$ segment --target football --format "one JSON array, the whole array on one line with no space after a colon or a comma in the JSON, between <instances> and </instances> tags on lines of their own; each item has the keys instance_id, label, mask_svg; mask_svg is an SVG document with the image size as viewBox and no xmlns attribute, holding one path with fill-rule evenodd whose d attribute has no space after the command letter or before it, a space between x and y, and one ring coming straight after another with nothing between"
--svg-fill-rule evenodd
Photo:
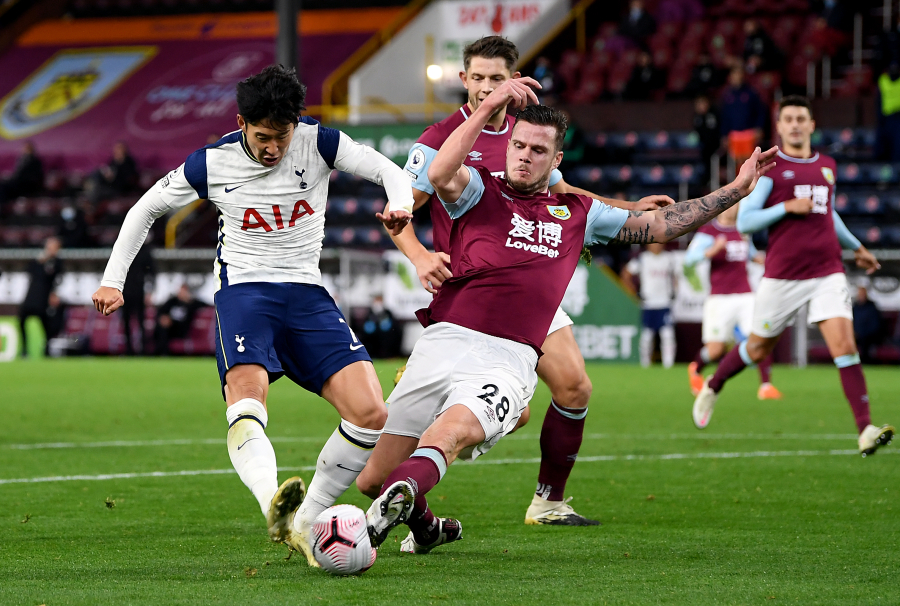
<instances>
[{"instance_id":1,"label":"football","mask_svg":"<svg viewBox=\"0 0 900 606\"><path fill-rule=\"evenodd\" d=\"M365 513L359 508L346 503L328 508L317 517L313 525L313 548L314 556L323 569L332 574L344 576L363 573L375 563L376 551L371 545L368 533Z\"/></svg>"}]
</instances>

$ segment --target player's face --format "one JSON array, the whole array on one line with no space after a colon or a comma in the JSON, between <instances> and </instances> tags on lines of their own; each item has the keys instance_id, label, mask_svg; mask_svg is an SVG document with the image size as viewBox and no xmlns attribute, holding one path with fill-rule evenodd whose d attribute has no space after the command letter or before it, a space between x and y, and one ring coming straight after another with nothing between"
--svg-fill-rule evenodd
<instances>
[{"instance_id":1,"label":"player's face","mask_svg":"<svg viewBox=\"0 0 900 606\"><path fill-rule=\"evenodd\" d=\"M263 121L257 124L247 123L239 113L237 117L239 127L244 133L249 150L258 161L265 166L275 166L282 160L290 144L294 130L294 124L281 125Z\"/></svg>"},{"instance_id":2,"label":"player's face","mask_svg":"<svg viewBox=\"0 0 900 606\"><path fill-rule=\"evenodd\" d=\"M812 134L815 129L815 122L811 118L809 110L805 107L793 106L787 106L780 111L776 125L776 129L782 140L784 145L796 148L800 148L809 145Z\"/></svg>"},{"instance_id":3,"label":"player's face","mask_svg":"<svg viewBox=\"0 0 900 606\"><path fill-rule=\"evenodd\" d=\"M563 156L562 152L556 150L556 130L551 126L540 126L520 121L515 124L507 150L506 165L506 181L515 189L524 194L531 194L547 191L549 184L550 174L559 164Z\"/></svg>"},{"instance_id":4,"label":"player's face","mask_svg":"<svg viewBox=\"0 0 900 606\"><path fill-rule=\"evenodd\" d=\"M481 103L490 93L512 77L519 77L519 72L512 74L506 66L504 59L500 58L471 57L468 70L459 74L468 96L468 104L472 111L477 110Z\"/></svg>"}]
</instances>

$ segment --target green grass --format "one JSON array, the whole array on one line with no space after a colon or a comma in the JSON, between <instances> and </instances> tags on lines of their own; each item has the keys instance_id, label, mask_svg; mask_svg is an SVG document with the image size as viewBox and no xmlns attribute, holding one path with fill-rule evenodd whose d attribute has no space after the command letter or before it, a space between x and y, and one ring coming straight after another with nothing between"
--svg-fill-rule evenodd
<instances>
[{"instance_id":1,"label":"green grass","mask_svg":"<svg viewBox=\"0 0 900 606\"><path fill-rule=\"evenodd\" d=\"M780 403L755 400L756 374L748 371L727 386L709 430L697 432L690 423L690 398L684 368L643 370L624 366L590 366L594 393L581 457L567 488L578 511L603 520L602 528L528 528L522 521L538 475L535 462L489 463L540 457L537 437L549 395L540 386L529 426L499 444L480 464L454 466L429 497L437 513L461 518L466 540L426 556L400 556L397 530L380 551L375 567L359 578L335 578L308 568L297 556L285 562L285 547L269 543L256 502L234 474L0 484L0 604L254 604L787 604L900 604L900 560L896 544L900 536L900 457L897 443L868 459L828 452L855 449L853 422L834 368L775 369L775 383L786 395ZM225 421L213 360L82 360L15 362L0 366L0 479L231 468L224 445ZM309 467L339 419L328 404L282 379L271 388L269 431L282 467ZM875 422L900 422L900 374L896 369L870 368L867 372ZM180 440L192 443L22 449L14 445L59 442ZM780 452L781 456L702 458L703 453ZM383 363L377 368L386 388L397 364ZM368 502L353 488L342 499L365 508Z\"/></svg>"}]
</instances>

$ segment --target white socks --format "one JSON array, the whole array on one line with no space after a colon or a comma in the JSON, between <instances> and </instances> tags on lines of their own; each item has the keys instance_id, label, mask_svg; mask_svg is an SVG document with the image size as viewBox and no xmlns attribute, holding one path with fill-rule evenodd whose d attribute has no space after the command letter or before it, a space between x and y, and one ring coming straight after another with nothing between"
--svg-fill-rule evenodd
<instances>
[{"instance_id":1,"label":"white socks","mask_svg":"<svg viewBox=\"0 0 900 606\"><path fill-rule=\"evenodd\" d=\"M278 489L276 459L273 448L265 432L268 419L266 409L262 403L252 398L245 398L228 407L226 411L226 416L229 426L227 438L227 447L231 461L240 478L258 500L263 516L267 515L271 501Z\"/></svg>"},{"instance_id":2,"label":"white socks","mask_svg":"<svg viewBox=\"0 0 900 606\"><path fill-rule=\"evenodd\" d=\"M675 331L674 326L663 326L660 330L660 346L662 357L662 361L664 368L671 368L674 364L676 353L676 348Z\"/></svg>"},{"instance_id":3,"label":"white socks","mask_svg":"<svg viewBox=\"0 0 900 606\"><path fill-rule=\"evenodd\" d=\"M640 363L642 367L649 367L651 363L651 358L653 351L655 332L651 328L643 327L639 339L639 351Z\"/></svg>"},{"instance_id":4,"label":"white socks","mask_svg":"<svg viewBox=\"0 0 900 606\"><path fill-rule=\"evenodd\" d=\"M364 467L382 431L357 427L343 419L339 426L327 441L319 455L315 474L308 487L307 495L294 520L294 529L300 532L308 528L319 514L335 502L355 480Z\"/></svg>"}]
</instances>

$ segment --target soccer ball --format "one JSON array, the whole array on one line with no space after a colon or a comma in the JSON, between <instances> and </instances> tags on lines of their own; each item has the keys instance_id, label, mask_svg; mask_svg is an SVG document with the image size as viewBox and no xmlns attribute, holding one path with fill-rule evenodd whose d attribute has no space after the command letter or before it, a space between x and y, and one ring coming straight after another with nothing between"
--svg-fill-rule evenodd
<instances>
[{"instance_id":1,"label":"soccer ball","mask_svg":"<svg viewBox=\"0 0 900 606\"><path fill-rule=\"evenodd\" d=\"M325 571L337 575L361 574L374 564L376 557L376 551L371 545L368 534L366 516L362 510L352 505L343 504L328 508L317 516L313 525L313 552L316 560Z\"/></svg>"}]
</instances>

